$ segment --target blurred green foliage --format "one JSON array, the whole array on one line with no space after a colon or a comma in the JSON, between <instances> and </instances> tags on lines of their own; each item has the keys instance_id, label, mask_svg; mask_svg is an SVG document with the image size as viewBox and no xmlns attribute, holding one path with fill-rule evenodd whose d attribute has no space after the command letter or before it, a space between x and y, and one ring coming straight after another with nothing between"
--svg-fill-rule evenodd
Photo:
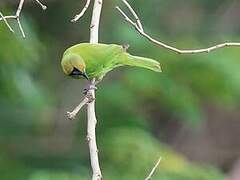
<instances>
[{"instance_id":1,"label":"blurred green foliage","mask_svg":"<svg viewBox=\"0 0 240 180\"><path fill-rule=\"evenodd\" d=\"M40 59L40 55L43 49L41 44L34 31L27 22L23 18L23 23L26 33L31 33L31 38L23 39L18 32L16 36L11 33L4 23L0 24L1 33L0 38L1 45L0 50L0 64L1 62L0 71L0 88L1 86L0 92L1 104L4 103L15 105L24 105L33 106L31 105L39 106L44 104L46 100L43 95L42 89L35 80L30 76L34 74L34 71L37 67L39 63L38 62ZM18 26L13 26L16 28Z\"/></svg>"},{"instance_id":2,"label":"blurred green foliage","mask_svg":"<svg viewBox=\"0 0 240 180\"><path fill-rule=\"evenodd\" d=\"M240 89L240 51L235 48L222 49L209 54L195 55L179 55L157 47L148 42L137 34L134 29L128 26L114 10L114 6L120 1L106 1L103 8L101 28L101 41L107 43L130 44L130 53L153 58L161 62L163 69L163 73L159 74L149 71L135 68L120 68L109 74L99 86L97 93L98 141L102 168L105 179L121 180L126 179L136 180L145 178L160 155L163 159L155 174L153 179L170 180L220 180L224 178L223 173L209 165L191 162L160 141L151 133L153 122L160 122L171 121L160 116L161 112L188 125L197 125L205 120L205 104L217 105L232 109L239 107ZM3 23L0 23L0 104L1 125L0 138L0 179L13 180L62 180L89 179L91 175L87 148L84 142L85 132L85 126L82 122L85 118L82 112L81 120L73 123L65 120L64 113L80 101L80 87L83 83L64 77L59 64L63 50L74 43L88 41L88 29L91 12L87 13L78 24L72 24L68 21L79 8L75 1L71 0L67 3L63 1L52 1L48 3L49 9L44 14L34 6L26 5L22 22L28 38L23 39L19 33L11 34ZM217 10L222 7L228 8L232 1L193 1L155 0L148 3L141 0L131 2L139 14L147 32L179 47L204 47L211 44L228 39L239 40L240 27L225 33L217 31L222 22L215 25Z\"/></svg>"},{"instance_id":3,"label":"blurred green foliage","mask_svg":"<svg viewBox=\"0 0 240 180\"><path fill-rule=\"evenodd\" d=\"M106 172L110 172L110 175L107 174L105 175L107 179L131 179L135 180L139 179L143 179L150 171L149 167L153 167L153 163L161 156L163 159L158 168L156 173L154 177L155 179L178 180L182 179L197 180L214 180L214 179L218 180L223 179L223 177L220 172L212 168L197 166L188 162L181 156L177 154L171 150L165 145L161 144L149 134L139 129L124 128L122 129L113 129L105 136L112 137L111 139L107 138L103 144L103 152L104 168L108 169Z\"/></svg>"}]
</instances>

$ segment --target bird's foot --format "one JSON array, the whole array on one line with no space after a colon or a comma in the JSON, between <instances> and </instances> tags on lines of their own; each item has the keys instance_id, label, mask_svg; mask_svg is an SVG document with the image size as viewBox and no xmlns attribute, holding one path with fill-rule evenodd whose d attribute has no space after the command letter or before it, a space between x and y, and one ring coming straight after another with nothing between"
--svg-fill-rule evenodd
<instances>
[{"instance_id":1,"label":"bird's foot","mask_svg":"<svg viewBox=\"0 0 240 180\"><path fill-rule=\"evenodd\" d=\"M84 95L88 95L86 94L91 90L95 90L99 89L95 86L102 80L96 80L94 79L91 81L90 82L87 86L88 87L84 88L83 93Z\"/></svg>"},{"instance_id":2,"label":"bird's foot","mask_svg":"<svg viewBox=\"0 0 240 180\"><path fill-rule=\"evenodd\" d=\"M83 93L84 95L88 95L86 94L91 90L97 90L98 88L94 85L90 85L86 88L84 88Z\"/></svg>"},{"instance_id":3,"label":"bird's foot","mask_svg":"<svg viewBox=\"0 0 240 180\"><path fill-rule=\"evenodd\" d=\"M96 86L98 82L99 82L101 81L97 81L94 79L88 84L87 89L86 87L83 91L83 93L88 100L88 103L90 103L94 101L95 101L95 99L93 91L97 90L97 87Z\"/></svg>"},{"instance_id":4,"label":"bird's foot","mask_svg":"<svg viewBox=\"0 0 240 180\"><path fill-rule=\"evenodd\" d=\"M88 103L90 103L96 100L94 99L96 98L94 98L92 93L91 90L95 90L98 88L96 86L92 86L92 88L90 85L89 87L84 89L84 92L83 92L85 96L88 100Z\"/></svg>"}]
</instances>

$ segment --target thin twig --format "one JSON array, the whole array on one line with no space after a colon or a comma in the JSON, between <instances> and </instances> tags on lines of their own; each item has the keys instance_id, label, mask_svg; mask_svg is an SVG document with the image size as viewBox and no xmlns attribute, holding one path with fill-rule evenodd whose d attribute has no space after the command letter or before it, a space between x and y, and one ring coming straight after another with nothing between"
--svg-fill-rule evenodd
<instances>
[{"instance_id":1,"label":"thin twig","mask_svg":"<svg viewBox=\"0 0 240 180\"><path fill-rule=\"evenodd\" d=\"M15 32L14 31L11 27L6 19L0 11L0 16L3 20L11 32Z\"/></svg>"},{"instance_id":2,"label":"thin twig","mask_svg":"<svg viewBox=\"0 0 240 180\"><path fill-rule=\"evenodd\" d=\"M132 21L123 11L120 7L117 6L116 8L129 24L131 24L140 34L151 42L157 45L157 46L165 48L172 51L176 53L183 54L192 54L203 53L207 53L217 49L227 47L240 46L240 43L233 42L229 42L218 44L217 45L206 48L189 50L185 50L179 49L169 45L157 40L146 33L144 31L141 22L139 18L133 9L130 5L126 0L122 0L124 4L128 7L129 11L131 12L134 17L136 22Z\"/></svg>"},{"instance_id":3,"label":"thin twig","mask_svg":"<svg viewBox=\"0 0 240 180\"><path fill-rule=\"evenodd\" d=\"M26 37L23 29L20 21L19 17L17 17L17 22L20 30L23 37L24 39Z\"/></svg>"},{"instance_id":4,"label":"thin twig","mask_svg":"<svg viewBox=\"0 0 240 180\"><path fill-rule=\"evenodd\" d=\"M162 157L160 157L155 165L148 176L144 179L147 180L151 180L151 179L153 175L160 163L162 159Z\"/></svg>"},{"instance_id":5,"label":"thin twig","mask_svg":"<svg viewBox=\"0 0 240 180\"><path fill-rule=\"evenodd\" d=\"M4 16L0 18L0 22L1 21L5 19L16 19L16 16L14 15L10 15L12 16Z\"/></svg>"},{"instance_id":6,"label":"thin twig","mask_svg":"<svg viewBox=\"0 0 240 180\"><path fill-rule=\"evenodd\" d=\"M143 31L143 28L140 20L137 14L136 13L127 1L128 0L122 0L126 5L134 17L138 27Z\"/></svg>"},{"instance_id":7,"label":"thin twig","mask_svg":"<svg viewBox=\"0 0 240 180\"><path fill-rule=\"evenodd\" d=\"M47 6L42 3L38 0L35 0L41 7L44 11L45 10L47 9Z\"/></svg>"},{"instance_id":8,"label":"thin twig","mask_svg":"<svg viewBox=\"0 0 240 180\"><path fill-rule=\"evenodd\" d=\"M25 37L25 35L22 25L21 26L20 16L25 0L20 0L18 6L17 10L16 11L15 15L6 16L2 16L4 15L0 12L0 21L2 21L3 20L8 27L11 32L14 32L10 25L8 24L7 19L12 19L16 20L19 27L21 33L24 39ZM39 1L40 0L35 0L41 7L44 10L48 7L46 6Z\"/></svg>"},{"instance_id":9,"label":"thin twig","mask_svg":"<svg viewBox=\"0 0 240 180\"><path fill-rule=\"evenodd\" d=\"M116 8L125 19L126 21L135 27L135 25L138 29L138 25L129 18L123 11L124 10L120 10L122 9L118 6L116 6Z\"/></svg>"},{"instance_id":10,"label":"thin twig","mask_svg":"<svg viewBox=\"0 0 240 180\"><path fill-rule=\"evenodd\" d=\"M67 116L69 120L71 120L75 119L76 116L83 106L88 103L89 100L88 97L85 96L83 100L79 103L79 105L75 107L75 109L71 112L67 112Z\"/></svg>"},{"instance_id":11,"label":"thin twig","mask_svg":"<svg viewBox=\"0 0 240 180\"><path fill-rule=\"evenodd\" d=\"M98 152L98 150L96 142L96 126L97 122L95 110L95 88L90 88L89 92L93 99L93 101L89 103L87 108L88 114L88 133L87 138L89 147L91 164L92 170L92 180L100 180L102 179L102 175L99 163ZM94 3L90 28L90 43L98 43L99 24L100 20L102 5L103 0L95 0ZM95 87L96 83L94 78L91 84L91 85Z\"/></svg>"},{"instance_id":12,"label":"thin twig","mask_svg":"<svg viewBox=\"0 0 240 180\"><path fill-rule=\"evenodd\" d=\"M86 3L84 7L79 14L75 15L75 16L71 21L71 22L75 22L79 20L85 13L89 6L91 0L86 0Z\"/></svg>"}]
</instances>

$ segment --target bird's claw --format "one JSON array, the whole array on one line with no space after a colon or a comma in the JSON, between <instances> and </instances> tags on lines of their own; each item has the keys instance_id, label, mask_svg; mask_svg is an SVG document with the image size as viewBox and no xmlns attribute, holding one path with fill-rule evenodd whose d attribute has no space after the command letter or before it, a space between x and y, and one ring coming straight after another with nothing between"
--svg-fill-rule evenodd
<instances>
[{"instance_id":1,"label":"bird's claw","mask_svg":"<svg viewBox=\"0 0 240 180\"><path fill-rule=\"evenodd\" d=\"M83 93L84 95L88 95L86 94L91 90L97 90L98 89L95 85L91 85L87 88L84 88Z\"/></svg>"}]
</instances>

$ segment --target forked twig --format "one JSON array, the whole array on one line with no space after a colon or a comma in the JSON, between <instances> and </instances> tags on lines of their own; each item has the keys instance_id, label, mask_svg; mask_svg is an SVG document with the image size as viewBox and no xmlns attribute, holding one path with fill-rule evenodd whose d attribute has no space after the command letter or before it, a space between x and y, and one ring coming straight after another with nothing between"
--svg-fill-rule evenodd
<instances>
[{"instance_id":1,"label":"forked twig","mask_svg":"<svg viewBox=\"0 0 240 180\"><path fill-rule=\"evenodd\" d=\"M47 6L42 3L38 0L35 0L41 7L44 11L45 10L47 9Z\"/></svg>"},{"instance_id":2,"label":"forked twig","mask_svg":"<svg viewBox=\"0 0 240 180\"><path fill-rule=\"evenodd\" d=\"M137 25L143 32L143 27L139 18L135 11L133 9L127 1L128 0L122 0L126 5L134 17Z\"/></svg>"},{"instance_id":3,"label":"forked twig","mask_svg":"<svg viewBox=\"0 0 240 180\"><path fill-rule=\"evenodd\" d=\"M121 8L117 6L116 8L119 12L125 19L128 23L132 25L140 34L151 42L157 45L157 46L165 48L172 51L176 53L183 54L192 54L203 53L207 53L217 49L227 47L240 46L240 43L233 42L229 42L218 44L217 45L206 48L189 50L185 50L179 49L169 45L157 40L146 33L145 32L143 29L143 27L139 18L135 11L133 9L127 1L128 0L122 0L134 17L136 22L132 21Z\"/></svg>"},{"instance_id":4,"label":"forked twig","mask_svg":"<svg viewBox=\"0 0 240 180\"><path fill-rule=\"evenodd\" d=\"M0 16L7 26L11 32L15 32L14 31L9 24L7 20L0 11Z\"/></svg>"},{"instance_id":5,"label":"forked twig","mask_svg":"<svg viewBox=\"0 0 240 180\"><path fill-rule=\"evenodd\" d=\"M20 16L25 0L20 0L18 6L18 7L16 11L15 15L5 16L0 12L0 21L2 21L3 19L4 22L8 27L11 32L14 32L12 28L9 24L7 20L8 19L12 19L16 20L21 33L24 39L25 37L25 35L22 25L21 26ZM43 5L39 0L35 0L41 7L44 11L47 7L48 6Z\"/></svg>"}]
</instances>

